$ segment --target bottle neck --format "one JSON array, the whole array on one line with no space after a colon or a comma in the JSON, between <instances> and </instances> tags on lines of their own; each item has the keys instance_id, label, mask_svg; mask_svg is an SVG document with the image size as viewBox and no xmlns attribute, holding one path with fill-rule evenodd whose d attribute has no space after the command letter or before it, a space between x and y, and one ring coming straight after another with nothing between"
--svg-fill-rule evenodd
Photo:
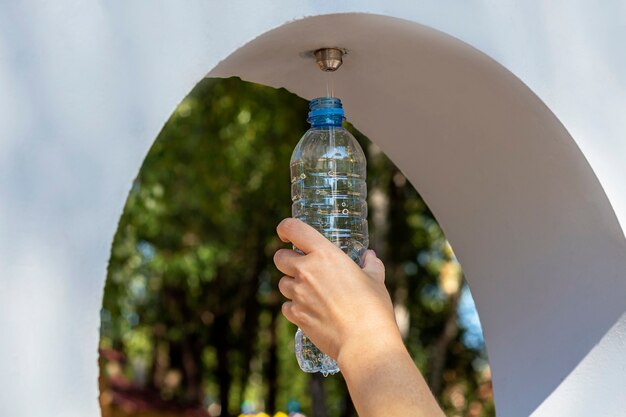
<instances>
[{"instance_id":1,"label":"bottle neck","mask_svg":"<svg viewBox=\"0 0 626 417\"><path fill-rule=\"evenodd\" d=\"M337 127L342 127L342 121L344 120L344 116L329 115L325 116L318 116L309 118L309 122L312 128Z\"/></svg>"},{"instance_id":2,"label":"bottle neck","mask_svg":"<svg viewBox=\"0 0 626 417\"><path fill-rule=\"evenodd\" d=\"M308 121L312 126L312 128L337 127L342 127L342 121L345 120L342 104L340 99L332 97L321 97L312 100L309 104L310 110L308 116Z\"/></svg>"}]
</instances>

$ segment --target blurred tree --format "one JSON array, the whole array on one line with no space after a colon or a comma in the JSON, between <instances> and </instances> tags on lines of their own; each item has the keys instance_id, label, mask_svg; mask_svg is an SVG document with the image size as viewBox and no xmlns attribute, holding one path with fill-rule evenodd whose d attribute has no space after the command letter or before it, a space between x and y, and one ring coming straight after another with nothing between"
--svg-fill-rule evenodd
<instances>
[{"instance_id":1,"label":"blurred tree","mask_svg":"<svg viewBox=\"0 0 626 417\"><path fill-rule=\"evenodd\" d=\"M276 288L280 275L271 262L274 251L283 245L275 235L275 224L291 214L288 163L293 148L306 128L307 102L287 92L232 79L204 79L178 107L156 140L134 182L113 243L103 304L101 333L103 392L132 392L159 399L160 408L175 406L225 416L263 408L269 412L301 409L310 416L356 416L340 374L331 378L312 377L299 371L293 352L294 327L280 315L281 297ZM376 146L352 129L368 155L368 180L372 245L388 267L388 286L410 351L446 410L456 415L493 416L489 375L483 346L463 343L464 327L458 325L458 302L463 293L462 271L430 211L407 180Z\"/></svg>"}]
</instances>

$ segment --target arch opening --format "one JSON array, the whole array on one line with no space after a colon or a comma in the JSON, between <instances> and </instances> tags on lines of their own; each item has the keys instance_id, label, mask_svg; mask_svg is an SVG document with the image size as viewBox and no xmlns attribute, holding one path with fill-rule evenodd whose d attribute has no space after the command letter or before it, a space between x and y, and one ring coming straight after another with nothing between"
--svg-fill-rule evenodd
<instances>
[{"instance_id":1,"label":"arch opening","mask_svg":"<svg viewBox=\"0 0 626 417\"><path fill-rule=\"evenodd\" d=\"M247 411L292 411L300 405L307 412L323 404L329 415L351 415L349 398L340 377L325 379L316 376L310 381L297 367L293 353L293 329L279 313L281 297L275 286L280 275L273 266L272 253L281 246L273 227L290 213L288 162L292 149L306 128L307 102L283 90L278 90L232 79L206 79L180 104L154 143L133 185L113 243L102 312L101 351L101 403L104 417L127 413L165 416L183 412L225 416ZM490 379L480 324L459 265L439 226L419 195L377 146L351 127L367 154L372 246L390 270L386 282L394 301L397 319L411 353L447 411L493 416Z\"/></svg>"}]
</instances>

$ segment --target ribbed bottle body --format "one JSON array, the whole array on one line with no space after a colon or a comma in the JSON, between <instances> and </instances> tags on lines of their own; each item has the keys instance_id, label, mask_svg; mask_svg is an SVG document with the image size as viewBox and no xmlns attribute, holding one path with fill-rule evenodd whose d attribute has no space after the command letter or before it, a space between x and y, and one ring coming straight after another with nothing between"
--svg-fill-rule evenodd
<instances>
[{"instance_id":1,"label":"ribbed bottle body","mask_svg":"<svg viewBox=\"0 0 626 417\"><path fill-rule=\"evenodd\" d=\"M369 244L367 214L366 160L362 149L354 137L345 129L336 123L313 127L307 131L293 151L290 166L291 178L292 216L301 220L313 227L347 254L362 267L365 252ZM332 358L321 352L299 328L295 338L296 346L296 356L301 369L307 372L320 372L326 375L340 372L337 364Z\"/></svg>"},{"instance_id":2,"label":"ribbed bottle body","mask_svg":"<svg viewBox=\"0 0 626 417\"><path fill-rule=\"evenodd\" d=\"M294 150L290 164L292 205L292 216L299 219L312 226L351 257L356 262L361 266L365 251L368 246L366 163L364 153L355 138L343 127L332 127L311 128L303 137Z\"/></svg>"}]
</instances>

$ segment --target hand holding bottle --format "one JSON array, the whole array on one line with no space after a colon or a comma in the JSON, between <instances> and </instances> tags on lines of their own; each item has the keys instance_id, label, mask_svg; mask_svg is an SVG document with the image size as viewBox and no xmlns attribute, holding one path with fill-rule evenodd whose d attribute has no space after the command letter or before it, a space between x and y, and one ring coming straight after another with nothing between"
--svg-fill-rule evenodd
<instances>
[{"instance_id":1,"label":"hand holding bottle","mask_svg":"<svg viewBox=\"0 0 626 417\"><path fill-rule=\"evenodd\" d=\"M363 270L345 253L312 227L297 219L289 218L282 221L277 228L278 236L285 242L289 242L303 251L304 255L289 249L281 249L276 252L274 261L278 269L286 275L279 281L279 289L290 301L284 302L282 310L287 319L300 327L321 350L337 360L341 369L357 412L360 417L402 417L409 416L432 417L445 417L419 371L405 348L395 321L391 299L384 284L384 266L371 250L366 252Z\"/></svg>"},{"instance_id":2,"label":"hand holding bottle","mask_svg":"<svg viewBox=\"0 0 626 417\"><path fill-rule=\"evenodd\" d=\"M289 249L281 249L275 253L274 260L278 269L286 275L279 282L280 292L289 299L283 306L283 313L287 319L299 326L318 348L335 359L340 359L342 347L361 343L365 349L373 340L386 336L400 338L393 311L392 303L384 284L384 266L371 250L367 252L363 270L339 248L329 241L312 227L296 219L290 218L282 221L277 228L278 236L285 242L290 242L303 251L305 256Z\"/></svg>"}]
</instances>

